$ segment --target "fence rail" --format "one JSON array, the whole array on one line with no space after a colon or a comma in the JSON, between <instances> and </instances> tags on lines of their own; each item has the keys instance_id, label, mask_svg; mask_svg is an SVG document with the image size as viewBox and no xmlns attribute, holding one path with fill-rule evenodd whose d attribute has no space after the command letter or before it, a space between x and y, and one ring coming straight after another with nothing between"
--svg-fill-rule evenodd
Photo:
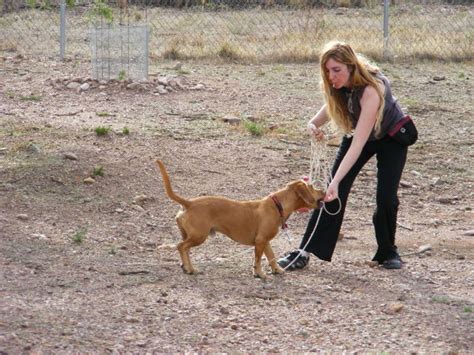
<instances>
[{"instance_id":1,"label":"fence rail","mask_svg":"<svg viewBox=\"0 0 474 355\"><path fill-rule=\"evenodd\" d=\"M153 58L174 58L178 59L223 57L235 60L266 61L310 61L316 59L321 45L331 39L347 40L357 49L376 59L387 57L393 60L409 60L415 58L425 58L449 60L472 60L474 56L474 7L473 0L427 1L322 0L248 0L244 1L220 0L209 1L179 0L115 0L0 0L0 51L14 51L34 55L55 57L61 54L87 59L91 57L90 37L91 27L145 25L150 28L149 45L149 55ZM61 19L61 3L65 4L65 17Z\"/></svg>"}]
</instances>

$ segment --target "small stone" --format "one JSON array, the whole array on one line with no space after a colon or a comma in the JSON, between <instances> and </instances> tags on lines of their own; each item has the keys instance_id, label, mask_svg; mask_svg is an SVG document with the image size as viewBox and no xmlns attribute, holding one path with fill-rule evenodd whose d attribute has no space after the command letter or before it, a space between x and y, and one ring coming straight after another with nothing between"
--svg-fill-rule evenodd
<instances>
[{"instance_id":1,"label":"small stone","mask_svg":"<svg viewBox=\"0 0 474 355\"><path fill-rule=\"evenodd\" d=\"M144 195L139 195L134 198L133 203L138 205L143 206L143 204L147 201L151 199L147 196L143 194Z\"/></svg>"},{"instance_id":2,"label":"small stone","mask_svg":"<svg viewBox=\"0 0 474 355\"><path fill-rule=\"evenodd\" d=\"M432 250L432 246L428 244L424 245L423 245L418 248L417 253L426 253L424 252L430 251Z\"/></svg>"},{"instance_id":3,"label":"small stone","mask_svg":"<svg viewBox=\"0 0 474 355\"><path fill-rule=\"evenodd\" d=\"M161 95L165 95L169 93L168 92L164 86L163 85L159 85L159 87L158 85L155 91L156 92Z\"/></svg>"},{"instance_id":4,"label":"small stone","mask_svg":"<svg viewBox=\"0 0 474 355\"><path fill-rule=\"evenodd\" d=\"M190 90L193 90L197 91L202 90L206 87L202 84L197 84L195 85L191 87L190 86Z\"/></svg>"},{"instance_id":5,"label":"small stone","mask_svg":"<svg viewBox=\"0 0 474 355\"><path fill-rule=\"evenodd\" d=\"M69 82L71 83L67 84L67 88L72 90L76 90L80 88L81 84L77 82Z\"/></svg>"},{"instance_id":6,"label":"small stone","mask_svg":"<svg viewBox=\"0 0 474 355\"><path fill-rule=\"evenodd\" d=\"M466 231L461 235L466 236L474 236L474 230L469 230L467 231Z\"/></svg>"},{"instance_id":7,"label":"small stone","mask_svg":"<svg viewBox=\"0 0 474 355\"><path fill-rule=\"evenodd\" d=\"M41 150L36 144L32 143L31 143L29 144L28 144L27 148L27 152L37 154L35 153L40 153L41 151Z\"/></svg>"},{"instance_id":8,"label":"small stone","mask_svg":"<svg viewBox=\"0 0 474 355\"><path fill-rule=\"evenodd\" d=\"M169 82L167 77L159 77L157 81L157 83L160 85L158 86L164 87L169 85Z\"/></svg>"},{"instance_id":9,"label":"small stone","mask_svg":"<svg viewBox=\"0 0 474 355\"><path fill-rule=\"evenodd\" d=\"M35 238L37 238L41 240L48 240L47 236L43 234L36 233L32 235Z\"/></svg>"},{"instance_id":10,"label":"small stone","mask_svg":"<svg viewBox=\"0 0 474 355\"><path fill-rule=\"evenodd\" d=\"M64 153L64 158L70 160L78 160L78 158L76 154L68 152Z\"/></svg>"},{"instance_id":11,"label":"small stone","mask_svg":"<svg viewBox=\"0 0 474 355\"><path fill-rule=\"evenodd\" d=\"M88 177L86 178L82 181L86 184L91 184L95 183L95 179L92 178L92 177Z\"/></svg>"},{"instance_id":12,"label":"small stone","mask_svg":"<svg viewBox=\"0 0 474 355\"><path fill-rule=\"evenodd\" d=\"M132 208L139 212L144 212L145 210L144 208L139 205L133 204L132 203Z\"/></svg>"},{"instance_id":13,"label":"small stone","mask_svg":"<svg viewBox=\"0 0 474 355\"><path fill-rule=\"evenodd\" d=\"M393 314L398 313L404 308L404 304L400 303L393 303L389 305L389 312Z\"/></svg>"},{"instance_id":14,"label":"small stone","mask_svg":"<svg viewBox=\"0 0 474 355\"><path fill-rule=\"evenodd\" d=\"M90 84L86 82L87 83L85 83L80 86L80 90L82 91L86 91L90 89Z\"/></svg>"},{"instance_id":15,"label":"small stone","mask_svg":"<svg viewBox=\"0 0 474 355\"><path fill-rule=\"evenodd\" d=\"M410 188L414 186L410 183L403 180L400 181L400 185L401 187Z\"/></svg>"},{"instance_id":16,"label":"small stone","mask_svg":"<svg viewBox=\"0 0 474 355\"><path fill-rule=\"evenodd\" d=\"M17 217L17 219L24 221L28 220L29 218L30 217L26 214L18 214Z\"/></svg>"},{"instance_id":17,"label":"small stone","mask_svg":"<svg viewBox=\"0 0 474 355\"><path fill-rule=\"evenodd\" d=\"M228 123L233 125L237 125L240 124L241 120L239 117L233 116L224 116L222 119L223 122Z\"/></svg>"}]
</instances>

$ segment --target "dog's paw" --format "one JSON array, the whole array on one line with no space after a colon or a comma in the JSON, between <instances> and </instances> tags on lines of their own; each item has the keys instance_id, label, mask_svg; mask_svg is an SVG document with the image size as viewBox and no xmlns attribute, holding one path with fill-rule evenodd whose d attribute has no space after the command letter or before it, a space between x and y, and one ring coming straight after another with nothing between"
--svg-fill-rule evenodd
<instances>
[{"instance_id":1,"label":"dog's paw","mask_svg":"<svg viewBox=\"0 0 474 355\"><path fill-rule=\"evenodd\" d=\"M255 278L259 278L263 280L266 280L267 279L267 275L262 271L260 269L260 272L256 271L254 271L253 275Z\"/></svg>"},{"instance_id":2,"label":"dog's paw","mask_svg":"<svg viewBox=\"0 0 474 355\"><path fill-rule=\"evenodd\" d=\"M192 268L186 267L183 265L181 265L181 267L184 273L191 275L193 274L197 274L198 272L197 270L191 267Z\"/></svg>"},{"instance_id":3,"label":"dog's paw","mask_svg":"<svg viewBox=\"0 0 474 355\"><path fill-rule=\"evenodd\" d=\"M284 269L278 266L276 268L272 268L272 274L282 274L286 271Z\"/></svg>"}]
</instances>

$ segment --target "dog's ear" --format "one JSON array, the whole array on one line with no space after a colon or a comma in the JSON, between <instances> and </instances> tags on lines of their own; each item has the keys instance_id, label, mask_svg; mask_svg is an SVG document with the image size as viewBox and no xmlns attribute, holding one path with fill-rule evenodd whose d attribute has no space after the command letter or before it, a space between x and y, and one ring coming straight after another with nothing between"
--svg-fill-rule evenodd
<instances>
[{"instance_id":1,"label":"dog's ear","mask_svg":"<svg viewBox=\"0 0 474 355\"><path fill-rule=\"evenodd\" d=\"M303 181L299 181L294 184L294 188L297 194L304 202L310 206L315 206L317 201L315 199L310 192L309 189L308 185L304 182Z\"/></svg>"}]
</instances>

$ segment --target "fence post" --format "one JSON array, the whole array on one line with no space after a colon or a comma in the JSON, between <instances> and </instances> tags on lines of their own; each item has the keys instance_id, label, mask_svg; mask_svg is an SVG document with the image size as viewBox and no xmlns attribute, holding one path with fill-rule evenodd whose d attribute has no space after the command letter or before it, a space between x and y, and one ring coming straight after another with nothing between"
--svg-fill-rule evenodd
<instances>
[{"instance_id":1,"label":"fence post","mask_svg":"<svg viewBox=\"0 0 474 355\"><path fill-rule=\"evenodd\" d=\"M65 55L66 29L66 0L61 0L60 9L60 60L64 60Z\"/></svg>"},{"instance_id":2,"label":"fence post","mask_svg":"<svg viewBox=\"0 0 474 355\"><path fill-rule=\"evenodd\" d=\"M383 58L387 60L390 56L389 49L389 28L388 24L389 18L389 8L390 0L384 0L384 8L383 29Z\"/></svg>"}]
</instances>

